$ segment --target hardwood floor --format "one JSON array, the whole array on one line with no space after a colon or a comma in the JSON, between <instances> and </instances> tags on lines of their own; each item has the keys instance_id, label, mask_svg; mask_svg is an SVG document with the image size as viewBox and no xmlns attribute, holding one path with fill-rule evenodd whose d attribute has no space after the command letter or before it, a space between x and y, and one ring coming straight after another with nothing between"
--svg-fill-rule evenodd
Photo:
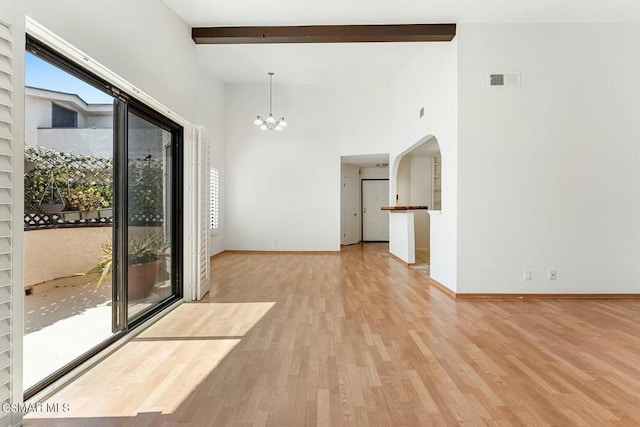
<instances>
[{"instance_id":1,"label":"hardwood floor","mask_svg":"<svg viewBox=\"0 0 640 427\"><path fill-rule=\"evenodd\" d=\"M386 243L345 247L340 255L224 254L212 260L212 273L220 292L206 304L184 304L99 365L48 400L71 405L70 413L34 413L25 422L25 426L79 426L108 425L155 426L452 426L638 426L640 421L640 300L454 300L429 284L429 279L389 256Z\"/></svg>"}]
</instances>

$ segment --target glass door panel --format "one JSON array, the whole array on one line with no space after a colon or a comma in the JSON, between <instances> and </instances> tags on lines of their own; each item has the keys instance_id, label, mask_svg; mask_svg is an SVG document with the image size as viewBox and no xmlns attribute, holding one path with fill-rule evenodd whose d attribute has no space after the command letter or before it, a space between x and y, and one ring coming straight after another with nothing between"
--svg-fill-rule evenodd
<instances>
[{"instance_id":1,"label":"glass door panel","mask_svg":"<svg viewBox=\"0 0 640 427\"><path fill-rule=\"evenodd\" d=\"M84 81L63 59L51 55L37 47L30 46L34 53L25 53L25 119L24 228L24 388L31 394L66 372L77 361L114 336L112 321L113 308L112 291L114 184L114 97Z\"/></svg>"},{"instance_id":2,"label":"glass door panel","mask_svg":"<svg viewBox=\"0 0 640 427\"><path fill-rule=\"evenodd\" d=\"M173 198L171 180L172 164L172 133L155 123L142 112L138 112L130 106L128 115L127 186L127 255L126 260L127 276L128 320L137 318L174 294L172 271L172 224Z\"/></svg>"}]
</instances>

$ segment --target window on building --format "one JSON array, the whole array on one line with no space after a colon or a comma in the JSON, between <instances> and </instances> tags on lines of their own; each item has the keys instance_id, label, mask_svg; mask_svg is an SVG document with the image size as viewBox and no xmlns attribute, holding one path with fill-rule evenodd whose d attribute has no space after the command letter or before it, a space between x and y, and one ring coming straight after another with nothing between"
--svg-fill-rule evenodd
<instances>
[{"instance_id":1,"label":"window on building","mask_svg":"<svg viewBox=\"0 0 640 427\"><path fill-rule=\"evenodd\" d=\"M211 168L210 171L210 230L217 230L219 227L219 172L217 168Z\"/></svg>"},{"instance_id":2,"label":"window on building","mask_svg":"<svg viewBox=\"0 0 640 427\"><path fill-rule=\"evenodd\" d=\"M78 114L77 112L54 103L52 105L52 128L78 128Z\"/></svg>"}]
</instances>

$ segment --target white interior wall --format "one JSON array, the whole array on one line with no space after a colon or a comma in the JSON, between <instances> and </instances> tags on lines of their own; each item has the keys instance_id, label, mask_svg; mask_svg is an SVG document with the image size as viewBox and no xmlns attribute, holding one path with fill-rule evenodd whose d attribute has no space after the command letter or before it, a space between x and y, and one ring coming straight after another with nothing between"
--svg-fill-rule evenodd
<instances>
[{"instance_id":1,"label":"white interior wall","mask_svg":"<svg viewBox=\"0 0 640 427\"><path fill-rule=\"evenodd\" d=\"M409 157L410 161L410 201L411 205L425 205L430 206L432 198L432 170L433 162L432 158L424 157Z\"/></svg>"},{"instance_id":2,"label":"white interior wall","mask_svg":"<svg viewBox=\"0 0 640 427\"><path fill-rule=\"evenodd\" d=\"M26 14L77 48L81 50L114 72L188 120L195 121L196 104L194 95L196 91L196 48L190 36L190 27L169 9L163 2L154 0L112 0L104 7L90 1L64 0L23 0Z\"/></svg>"},{"instance_id":3,"label":"white interior wall","mask_svg":"<svg viewBox=\"0 0 640 427\"><path fill-rule=\"evenodd\" d=\"M637 185L640 180L640 145L637 141L640 130L640 80L637 76L640 65L640 25L458 25L459 73L459 279L458 292L624 293L640 291L640 264L637 256L640 239L640 202ZM521 86L516 88L489 88L487 82L489 72L521 72ZM443 145L443 187L447 182L447 148ZM548 280L548 269L558 269L557 281ZM523 270L533 270L533 280L523 281ZM443 216L449 200L446 193L443 197Z\"/></svg>"},{"instance_id":4,"label":"white interior wall","mask_svg":"<svg viewBox=\"0 0 640 427\"><path fill-rule=\"evenodd\" d=\"M389 219L389 251L398 258L409 264L415 264L415 244L414 215L415 211L400 211L396 212L390 212Z\"/></svg>"},{"instance_id":5,"label":"white interior wall","mask_svg":"<svg viewBox=\"0 0 640 427\"><path fill-rule=\"evenodd\" d=\"M396 190L395 199L391 205L406 206L411 204L411 158L407 156L401 159L398 168L396 178Z\"/></svg>"},{"instance_id":6,"label":"white interior wall","mask_svg":"<svg viewBox=\"0 0 640 427\"><path fill-rule=\"evenodd\" d=\"M388 153L390 145L393 145L393 131L390 125L390 118L392 113L390 101L391 93L390 80L388 76L377 75L374 70L368 70L358 81L352 81L336 82L326 87L326 91L324 95L331 110L323 113L321 120L328 119L334 128L334 141L341 155L357 155L379 153Z\"/></svg>"},{"instance_id":7,"label":"white interior wall","mask_svg":"<svg viewBox=\"0 0 640 427\"><path fill-rule=\"evenodd\" d=\"M326 87L311 85L274 85L274 115L284 115L290 125L281 132L260 130L252 123L256 116L268 114L268 86L249 84L232 84L226 86L225 95L226 124L225 129L225 167L227 187L225 200L226 222L226 249L235 250L340 250L340 156L331 125L333 104L328 100Z\"/></svg>"},{"instance_id":8,"label":"white interior wall","mask_svg":"<svg viewBox=\"0 0 640 427\"><path fill-rule=\"evenodd\" d=\"M431 43L425 46L424 54L418 56L397 75L391 84L392 128L392 151L389 163L397 168L399 162L397 158L413 147L429 139L430 135L436 137L442 156L442 212L430 214L430 223L431 277L452 290L457 292L457 260L458 254L457 231L458 172L457 153L457 105L458 36L451 43ZM395 203L396 186L395 177L396 169L392 168L390 184L390 202ZM419 118L419 109L424 107L425 117ZM404 247L411 244L404 239L399 245Z\"/></svg>"},{"instance_id":9,"label":"white interior wall","mask_svg":"<svg viewBox=\"0 0 640 427\"><path fill-rule=\"evenodd\" d=\"M217 168L219 173L218 181L219 189L218 195L219 227L217 231L211 233L209 239L209 252L210 256L217 254L225 250L225 174L224 159L225 155L224 132L224 84L198 63L198 76L196 100L197 104L197 123L205 128L209 137L209 166Z\"/></svg>"},{"instance_id":10,"label":"white interior wall","mask_svg":"<svg viewBox=\"0 0 640 427\"><path fill-rule=\"evenodd\" d=\"M414 222L415 220L414 228L415 236L414 234L415 248L418 250L429 250L430 246L430 218L428 212L425 210L419 210L414 213Z\"/></svg>"}]
</instances>

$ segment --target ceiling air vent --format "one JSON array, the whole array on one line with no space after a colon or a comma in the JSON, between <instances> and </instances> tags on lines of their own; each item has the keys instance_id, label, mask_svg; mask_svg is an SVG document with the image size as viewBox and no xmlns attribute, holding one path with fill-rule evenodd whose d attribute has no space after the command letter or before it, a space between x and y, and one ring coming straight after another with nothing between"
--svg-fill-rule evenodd
<instances>
[{"instance_id":1,"label":"ceiling air vent","mask_svg":"<svg viewBox=\"0 0 640 427\"><path fill-rule=\"evenodd\" d=\"M496 87L515 87L520 86L520 73L493 73L489 75L489 86Z\"/></svg>"}]
</instances>

